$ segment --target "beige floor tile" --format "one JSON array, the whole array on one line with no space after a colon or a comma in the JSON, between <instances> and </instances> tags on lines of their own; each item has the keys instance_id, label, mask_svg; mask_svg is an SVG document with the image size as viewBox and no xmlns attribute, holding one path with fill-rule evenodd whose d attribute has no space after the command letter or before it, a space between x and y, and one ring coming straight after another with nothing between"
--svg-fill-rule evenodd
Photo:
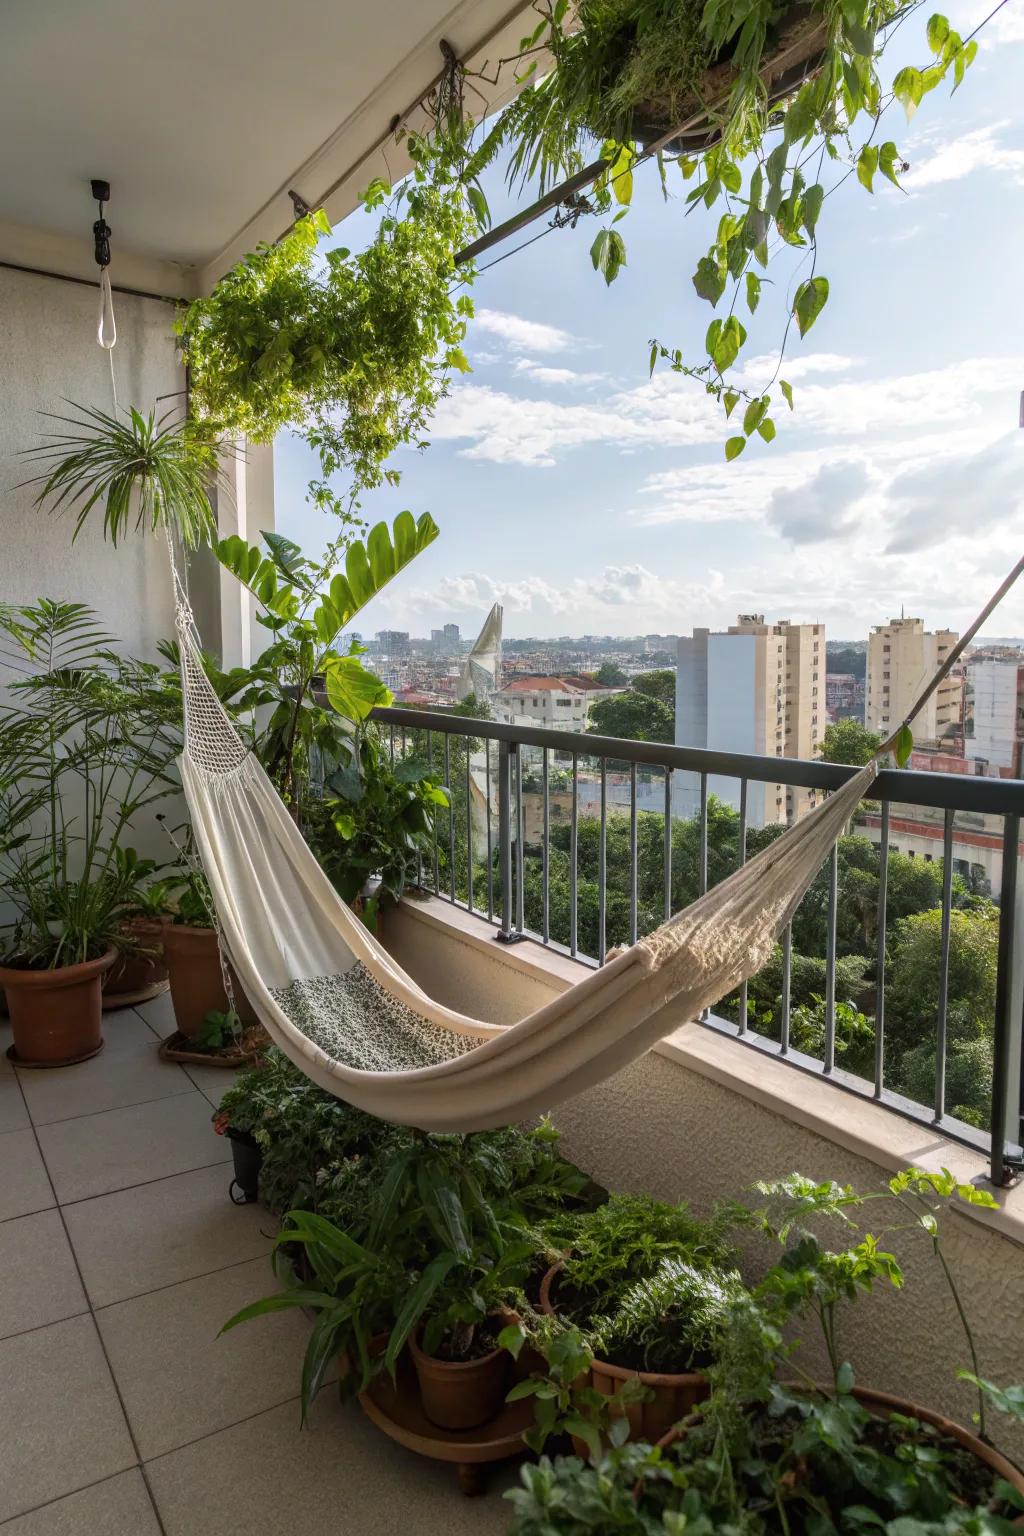
<instances>
[{"instance_id":1,"label":"beige floor tile","mask_svg":"<svg viewBox=\"0 0 1024 1536\"><path fill-rule=\"evenodd\" d=\"M107 1013L103 1026L105 1048L97 1057L78 1065L50 1071L23 1069L18 1073L32 1119L37 1125L148 1102L188 1092L194 1087L180 1066L159 1060L154 1034L132 1009Z\"/></svg>"},{"instance_id":2,"label":"beige floor tile","mask_svg":"<svg viewBox=\"0 0 1024 1536\"><path fill-rule=\"evenodd\" d=\"M209 1102L196 1090L169 1098L38 1127L40 1144L61 1203L68 1203L231 1159L227 1143L212 1130Z\"/></svg>"},{"instance_id":3,"label":"beige floor tile","mask_svg":"<svg viewBox=\"0 0 1024 1536\"><path fill-rule=\"evenodd\" d=\"M310 1325L301 1312L286 1311L259 1318L218 1338L221 1327L236 1311L276 1289L268 1260L260 1259L100 1310L96 1316L143 1460L158 1455L288 1399L296 1391Z\"/></svg>"},{"instance_id":4,"label":"beige floor tile","mask_svg":"<svg viewBox=\"0 0 1024 1536\"><path fill-rule=\"evenodd\" d=\"M45 1165L39 1153L34 1132L30 1128L0 1134L0 1221L52 1207L55 1202Z\"/></svg>"},{"instance_id":5,"label":"beige floor tile","mask_svg":"<svg viewBox=\"0 0 1024 1536\"><path fill-rule=\"evenodd\" d=\"M156 1037L162 1039L173 1033L176 1028L172 1002L168 991L145 1003L136 1005L135 1010Z\"/></svg>"},{"instance_id":6,"label":"beige floor tile","mask_svg":"<svg viewBox=\"0 0 1024 1536\"><path fill-rule=\"evenodd\" d=\"M199 1065L184 1068L195 1085L209 1100L215 1109L226 1090L235 1083L241 1075L241 1071Z\"/></svg>"},{"instance_id":7,"label":"beige floor tile","mask_svg":"<svg viewBox=\"0 0 1024 1536\"><path fill-rule=\"evenodd\" d=\"M67 1206L63 1212L93 1306L101 1307L269 1253L276 1221L258 1205L235 1206L228 1197L231 1169L221 1164ZM131 1243L124 1244L124 1233L131 1233Z\"/></svg>"},{"instance_id":8,"label":"beige floor tile","mask_svg":"<svg viewBox=\"0 0 1024 1536\"><path fill-rule=\"evenodd\" d=\"M10 1338L0 1343L0 1443L3 1471L0 1481L0 1520L20 1514L135 1464L134 1450L91 1316L81 1316Z\"/></svg>"},{"instance_id":9,"label":"beige floor tile","mask_svg":"<svg viewBox=\"0 0 1024 1536\"><path fill-rule=\"evenodd\" d=\"M340 1406L332 1393L323 1393L307 1430L299 1430L297 1402L288 1403L148 1464L151 1489L168 1536L274 1536L301 1531L306 1536L368 1536L372 1533L414 1532L420 1536L495 1536L507 1530L513 1511L500 1492L509 1483L508 1471L498 1469L485 1496L469 1500L456 1489L454 1468L418 1457L395 1445L365 1420L354 1402Z\"/></svg>"},{"instance_id":10,"label":"beige floor tile","mask_svg":"<svg viewBox=\"0 0 1024 1536\"><path fill-rule=\"evenodd\" d=\"M0 1224L0 1339L87 1311L87 1303L60 1216L56 1208L36 1214L20 1217Z\"/></svg>"},{"instance_id":11,"label":"beige floor tile","mask_svg":"<svg viewBox=\"0 0 1024 1536\"><path fill-rule=\"evenodd\" d=\"M30 1126L30 1121L15 1071L2 1054L4 1040L0 1039L0 1134L21 1129Z\"/></svg>"},{"instance_id":12,"label":"beige floor tile","mask_svg":"<svg viewBox=\"0 0 1024 1536\"><path fill-rule=\"evenodd\" d=\"M160 1528L141 1471L132 1468L92 1487L72 1494L15 1519L4 1527L4 1536L160 1536Z\"/></svg>"}]
</instances>

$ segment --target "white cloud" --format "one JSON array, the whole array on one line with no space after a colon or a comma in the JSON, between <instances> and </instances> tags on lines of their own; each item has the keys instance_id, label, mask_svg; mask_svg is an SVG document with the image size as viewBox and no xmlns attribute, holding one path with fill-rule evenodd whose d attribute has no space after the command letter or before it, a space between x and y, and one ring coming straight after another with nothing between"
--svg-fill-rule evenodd
<instances>
[{"instance_id":1,"label":"white cloud","mask_svg":"<svg viewBox=\"0 0 1024 1536\"><path fill-rule=\"evenodd\" d=\"M558 353L574 347L580 344L570 333L550 325L529 320L507 312L484 308L477 310L474 323L476 328L499 337L512 351L521 352Z\"/></svg>"},{"instance_id":2,"label":"white cloud","mask_svg":"<svg viewBox=\"0 0 1024 1536\"><path fill-rule=\"evenodd\" d=\"M919 190L963 178L979 170L993 170L1005 173L1017 184L1024 184L1024 149L1008 147L999 142L999 133L1009 124L1000 122L967 132L942 145L932 154L915 163L911 155L911 169L900 179L907 190Z\"/></svg>"},{"instance_id":3,"label":"white cloud","mask_svg":"<svg viewBox=\"0 0 1024 1536\"><path fill-rule=\"evenodd\" d=\"M860 365L861 359L833 353L809 353L805 355L786 357L780 374L792 383L814 374L831 374L844 373ZM778 365L777 354L764 354L747 359L743 365L743 378L762 382L774 374Z\"/></svg>"},{"instance_id":4,"label":"white cloud","mask_svg":"<svg viewBox=\"0 0 1024 1536\"><path fill-rule=\"evenodd\" d=\"M855 507L870 489L870 475L864 463L854 458L824 465L801 485L784 491L776 488L769 501L766 514L769 525L796 544L812 543L831 539L854 528Z\"/></svg>"},{"instance_id":5,"label":"white cloud","mask_svg":"<svg viewBox=\"0 0 1024 1536\"><path fill-rule=\"evenodd\" d=\"M588 385L600 381L606 377L602 372L583 372L563 367L555 367L539 364L529 358L520 358L514 364L514 372L529 377L537 382L552 385Z\"/></svg>"},{"instance_id":6,"label":"white cloud","mask_svg":"<svg viewBox=\"0 0 1024 1536\"><path fill-rule=\"evenodd\" d=\"M988 48L999 44L1024 43L1024 8L1008 0L987 22L979 36L981 48ZM957 9L954 25L964 38L988 18L994 7L993 0L966 0L962 7Z\"/></svg>"}]
</instances>

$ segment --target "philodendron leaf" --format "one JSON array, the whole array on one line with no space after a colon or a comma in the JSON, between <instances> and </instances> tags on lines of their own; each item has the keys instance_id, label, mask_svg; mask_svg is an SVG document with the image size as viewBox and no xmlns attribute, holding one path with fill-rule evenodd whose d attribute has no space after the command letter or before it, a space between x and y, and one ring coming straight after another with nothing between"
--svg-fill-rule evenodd
<instances>
[{"instance_id":1,"label":"philodendron leaf","mask_svg":"<svg viewBox=\"0 0 1024 1536\"><path fill-rule=\"evenodd\" d=\"M393 696L386 686L354 657L337 657L330 661L325 670L325 684L328 700L332 708L346 719L360 721L366 718L375 707L388 705L393 702Z\"/></svg>"},{"instance_id":2,"label":"philodendron leaf","mask_svg":"<svg viewBox=\"0 0 1024 1536\"><path fill-rule=\"evenodd\" d=\"M913 735L908 725L902 725L895 738L893 749L896 762L899 768L904 768L910 759L914 744Z\"/></svg>"},{"instance_id":3,"label":"philodendron leaf","mask_svg":"<svg viewBox=\"0 0 1024 1536\"><path fill-rule=\"evenodd\" d=\"M819 276L807 280L798 287L794 303L794 312L801 337L806 335L827 301L829 292L828 278Z\"/></svg>"}]
</instances>

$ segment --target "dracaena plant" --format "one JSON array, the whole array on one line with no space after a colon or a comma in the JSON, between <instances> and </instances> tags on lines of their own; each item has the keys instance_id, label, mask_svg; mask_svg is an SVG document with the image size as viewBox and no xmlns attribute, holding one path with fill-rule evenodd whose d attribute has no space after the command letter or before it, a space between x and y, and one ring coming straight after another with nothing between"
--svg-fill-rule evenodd
<instances>
[{"instance_id":1,"label":"dracaena plant","mask_svg":"<svg viewBox=\"0 0 1024 1536\"><path fill-rule=\"evenodd\" d=\"M237 713L262 709L268 718L255 729L254 744L261 761L301 824L314 764L333 765L355 761L358 768L356 729L377 706L391 703L392 694L359 660L363 649L356 641L343 642L343 633L363 607L438 536L438 528L429 514L402 512L389 530L384 522L375 525L364 542L344 531L319 562L305 557L297 545L277 534L267 533L260 544L250 545L236 535L214 544L219 562L247 588L258 604L257 620L269 634L269 642L255 664L212 677L223 701Z\"/></svg>"},{"instance_id":2,"label":"dracaena plant","mask_svg":"<svg viewBox=\"0 0 1024 1536\"><path fill-rule=\"evenodd\" d=\"M651 373L660 361L698 381L721 405L727 420L741 425L725 442L726 458L735 460L753 434L772 441L779 402L794 407L793 389L781 374L792 328L805 337L829 300L829 280L818 264L819 229L828 196L853 175L870 195L880 177L896 185L906 165L898 143L886 133L888 108L899 102L910 117L925 96L947 80L955 90L978 51L974 35L965 40L937 13L926 23L919 64L902 68L891 79L883 63L887 43L909 8L897 0L584 0L573 9L566 0L537 0L538 24L519 46L526 86L468 160L476 176L503 150L514 182L524 184L536 177L542 191L599 157L602 167L584 202L574 196L569 215L596 213L606 220L591 246L592 265L609 285L628 260L620 227L632 200L635 175L646 160L656 158L667 202L684 194L687 213L700 209L715 220L714 238L692 272L693 289L717 312L706 330L704 353L655 338L649 343ZM741 371L746 317L754 314L768 288L784 298L778 365L768 383L754 387ZM767 272L786 249L800 254L795 275L773 283Z\"/></svg>"}]
</instances>

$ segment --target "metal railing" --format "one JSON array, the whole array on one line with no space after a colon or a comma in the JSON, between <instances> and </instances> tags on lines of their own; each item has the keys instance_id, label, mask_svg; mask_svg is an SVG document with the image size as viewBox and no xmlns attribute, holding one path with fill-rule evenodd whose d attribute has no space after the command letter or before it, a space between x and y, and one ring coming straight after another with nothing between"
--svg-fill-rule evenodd
<instances>
[{"instance_id":1,"label":"metal railing","mask_svg":"<svg viewBox=\"0 0 1024 1536\"><path fill-rule=\"evenodd\" d=\"M742 984L723 1012L708 1013L699 1022L857 1094L873 1098L911 1119L989 1154L992 1182L1007 1184L1021 1167L1022 1033L1024 1018L1024 864L1020 857L1024 781L887 769L879 773L872 791L878 822L878 880L874 910L873 1059L861 1077L839 1063L837 973L840 894L838 846L826 866L823 1025L820 1054L799 1048L792 1038L794 958L792 923L782 936L778 1016L766 1034L750 1004L750 984ZM817 761L726 753L470 719L447 711L376 709L373 717L389 736L392 757L423 754L451 789L450 806L435 817L432 859L423 860L420 884L492 924L496 940L508 944L529 938L593 967L603 964L609 949L609 823L620 811L626 826L625 917L618 905L619 942L631 942L686 903L676 899L676 831L696 827L687 900L707 890L709 877L709 809L714 780L731 780L738 815L735 865L744 863L760 817L750 815L753 786L828 794L846 782L856 769ZM935 1014L918 1043L934 1049L934 1089L930 1105L910 1098L891 1087L886 1014L889 877L891 858L890 812L893 804L942 811L937 994L922 999L922 1015ZM954 1116L946 1102L951 1020L949 989L954 906L954 854L957 812L999 818L1001 829L998 938L987 1128ZM660 900L640 920L638 827L642 814L662 818ZM591 894L594 881L581 881L581 826L597 822L596 919L592 949L585 944L580 903L581 885ZM554 820L559 819L558 853L568 868L568 912L561 915L561 938L552 908ZM686 774L694 810L690 819L673 814L674 785ZM526 796L532 800L538 826L532 835L523 819ZM527 885L535 923L527 922Z\"/></svg>"}]
</instances>

